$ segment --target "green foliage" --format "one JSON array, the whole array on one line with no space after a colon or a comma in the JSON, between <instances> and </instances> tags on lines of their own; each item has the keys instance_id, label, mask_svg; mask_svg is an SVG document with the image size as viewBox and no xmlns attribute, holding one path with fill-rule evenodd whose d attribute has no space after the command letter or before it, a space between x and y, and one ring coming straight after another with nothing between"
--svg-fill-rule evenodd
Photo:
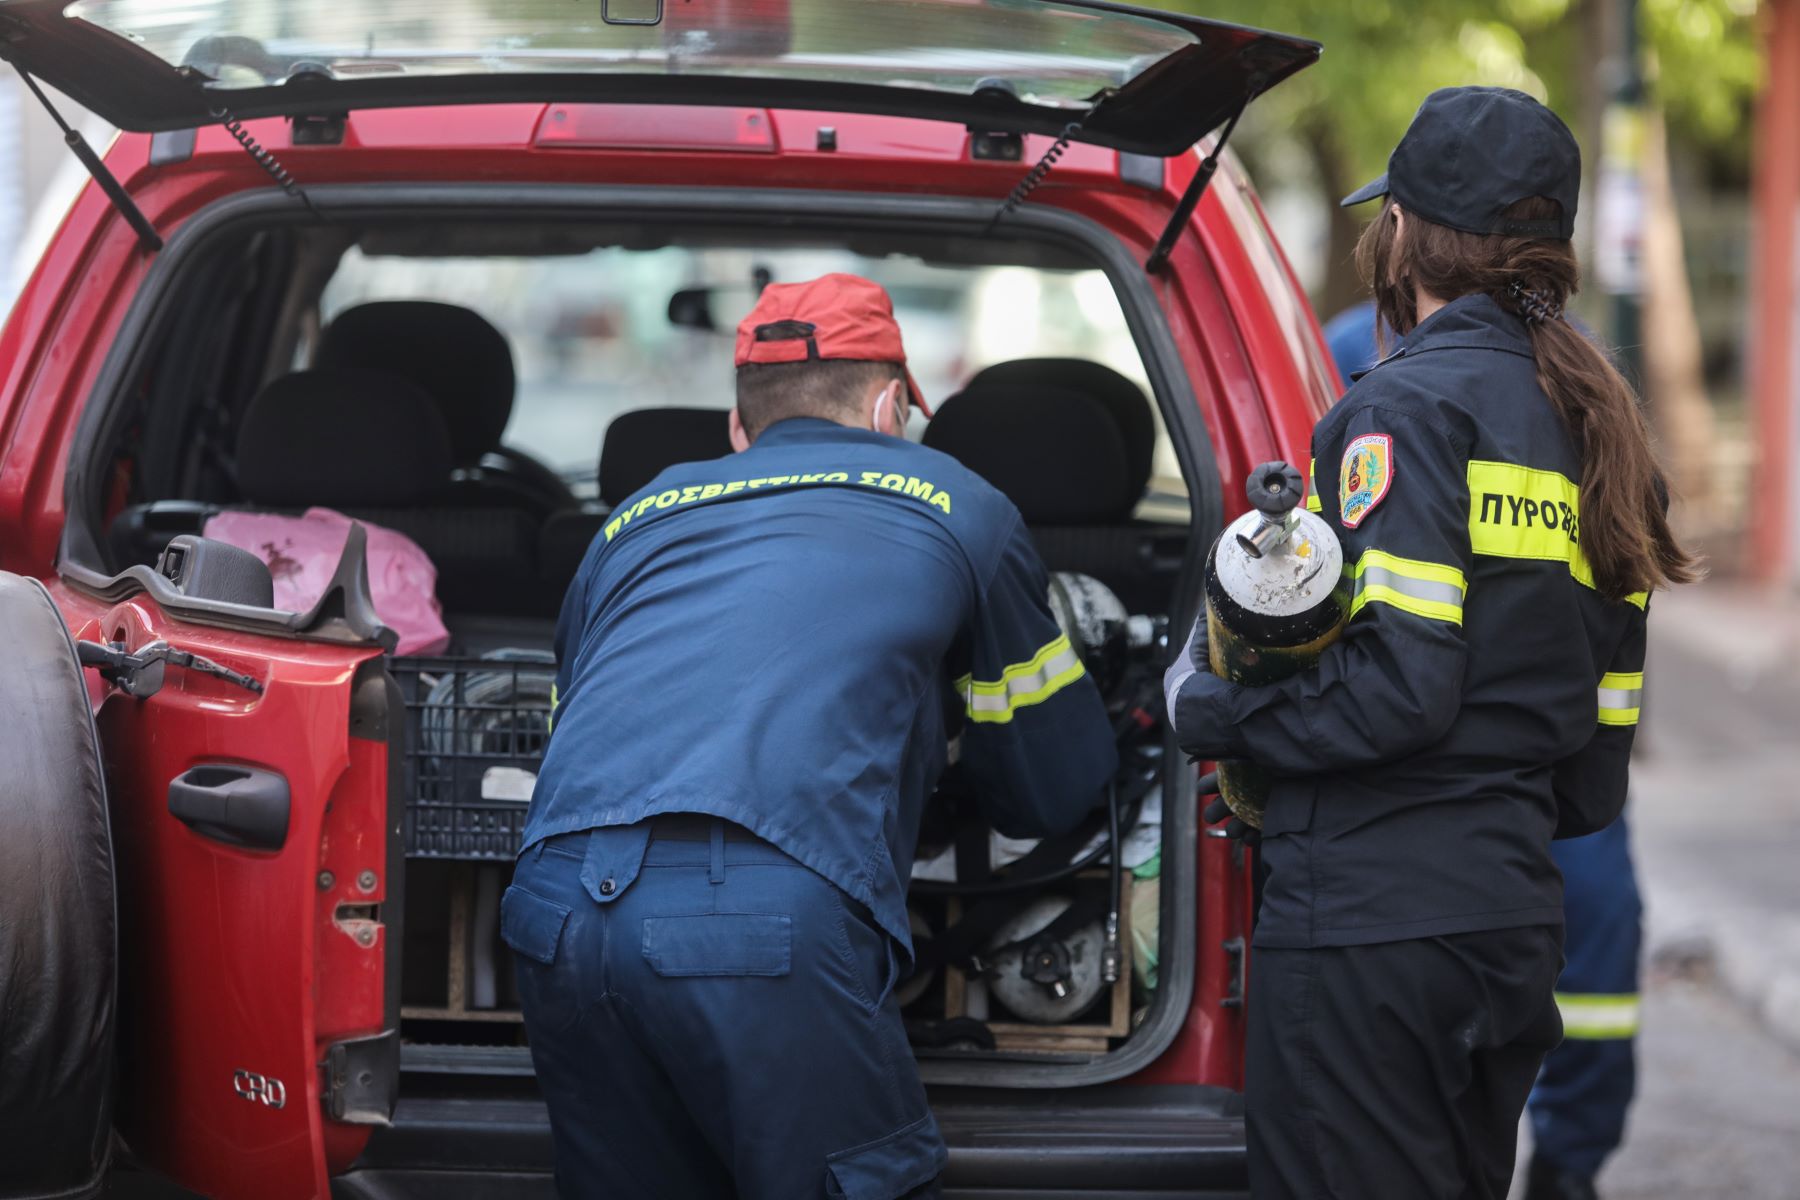
<instances>
[{"instance_id":1,"label":"green foliage","mask_svg":"<svg viewBox=\"0 0 1800 1200\"><path fill-rule=\"evenodd\" d=\"M1379 172L1424 95L1437 87L1465 84L1511 85L1539 97L1579 129L1580 107L1602 65L1603 48L1585 45L1584 5L1619 3L1609 0L1164 0L1162 6L1315 38L1326 46L1320 63L1279 87L1258 105L1257 124L1264 133L1291 130L1314 148L1335 154L1347 174L1360 180ZM1642 41L1655 74L1656 95L1665 105L1674 135L1724 150L1723 158L1740 159L1747 146L1747 114L1759 77L1755 0L1639 0Z\"/></svg>"},{"instance_id":2,"label":"green foliage","mask_svg":"<svg viewBox=\"0 0 1800 1200\"><path fill-rule=\"evenodd\" d=\"M1664 107L1675 136L1720 147L1729 159L1740 160L1747 154L1749 102L1760 84L1762 71L1754 0L1640 0L1641 23L1651 59L1654 88Z\"/></svg>"}]
</instances>

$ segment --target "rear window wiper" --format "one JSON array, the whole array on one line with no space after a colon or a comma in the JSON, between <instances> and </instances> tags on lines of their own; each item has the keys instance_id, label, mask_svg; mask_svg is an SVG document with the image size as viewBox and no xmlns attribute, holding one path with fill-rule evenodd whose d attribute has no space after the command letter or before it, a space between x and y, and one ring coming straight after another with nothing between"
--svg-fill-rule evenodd
<instances>
[{"instance_id":1,"label":"rear window wiper","mask_svg":"<svg viewBox=\"0 0 1800 1200\"><path fill-rule=\"evenodd\" d=\"M15 63L14 67L28 88L62 131L64 142L105 194L112 205L136 233L141 246L153 254L163 248L163 240L149 220L79 131L68 123L29 73Z\"/></svg>"}]
</instances>

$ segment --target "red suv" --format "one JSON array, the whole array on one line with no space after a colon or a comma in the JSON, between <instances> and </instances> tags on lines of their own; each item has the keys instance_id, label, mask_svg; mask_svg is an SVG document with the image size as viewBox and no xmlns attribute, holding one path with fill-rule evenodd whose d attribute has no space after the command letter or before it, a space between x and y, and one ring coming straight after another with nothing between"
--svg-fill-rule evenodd
<instances>
[{"instance_id":1,"label":"red suv","mask_svg":"<svg viewBox=\"0 0 1800 1200\"><path fill-rule=\"evenodd\" d=\"M205 1195L234 1198L549 1193L550 1143L496 923L549 706L544 655L563 588L614 504L671 462L723 453L733 327L765 282L852 269L888 286L936 420L914 433L981 470L1021 506L1114 711L1129 766L1115 813L1060 848L1008 845L947 804L927 830L914 893L917 936L943 952L905 987L909 1028L950 1149L950 1196L1222 1195L1242 1192L1242 1009L1251 885L1242 849L1199 824L1193 777L1160 724L1156 686L1169 630L1190 621L1206 546L1243 504L1239 480L1261 460L1299 460L1337 385L1315 322L1244 175L1219 145L1245 104L1318 56L1310 41L1092 0L588 0L580 5L12 0L0 4L0 57L122 127L17 301L0 339L0 637L26 664L0 681L0 950L6 1062L33 1065L0 1082L0 1195L77 1191L117 1156ZM401 656L364 548L381 529L402 532L430 557L447 641ZM276 545L236 547L217 537L222 517L319 509L358 521L304 606L276 602L306 567ZM1103 970L1104 912L1124 927ZM1068 919L1085 886L1099 907Z\"/></svg>"}]
</instances>

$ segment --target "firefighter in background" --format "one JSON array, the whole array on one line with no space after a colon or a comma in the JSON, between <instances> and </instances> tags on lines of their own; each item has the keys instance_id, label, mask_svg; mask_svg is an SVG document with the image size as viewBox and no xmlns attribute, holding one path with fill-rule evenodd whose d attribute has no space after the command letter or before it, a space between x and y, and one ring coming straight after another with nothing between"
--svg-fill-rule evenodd
<instances>
[{"instance_id":1,"label":"firefighter in background","mask_svg":"<svg viewBox=\"0 0 1800 1200\"><path fill-rule=\"evenodd\" d=\"M1550 856L1551 839L1599 832L1622 810L1641 687L1649 592L1698 573L1671 533L1648 434L1630 387L1562 315L1578 274L1572 247L1580 155L1566 126L1533 98L1509 89L1455 88L1428 96L1381 178L1345 201L1387 200L1358 248L1383 318L1401 337L1397 349L1353 387L1314 432L1314 501L1337 533L1352 594L1348 626L1315 667L1268 687L1241 687L1210 674L1200 623L1164 681L1179 744L1197 758L1254 760L1273 775L1261 836L1268 875L1256 928L1247 1012L1246 1105L1251 1191L1261 1200L1306 1196L1500 1200L1511 1185L1518 1121L1545 1055L1563 1036L1553 989L1562 966L1562 882Z\"/></svg>"},{"instance_id":2,"label":"firefighter in background","mask_svg":"<svg viewBox=\"0 0 1800 1200\"><path fill-rule=\"evenodd\" d=\"M1565 961L1556 992L1565 1040L1548 1055L1527 1105L1534 1141L1525 1200L1593 1200L1600 1165L1622 1144L1627 1112L1634 1095L1641 933L1641 899L1630 849L1625 815L1595 835L1552 841L1551 854L1564 879ZM1342 380L1349 381L1372 369L1380 357L1376 305L1371 299L1349 307L1326 322L1323 333ZM1590 332L1570 319L1585 336Z\"/></svg>"}]
</instances>

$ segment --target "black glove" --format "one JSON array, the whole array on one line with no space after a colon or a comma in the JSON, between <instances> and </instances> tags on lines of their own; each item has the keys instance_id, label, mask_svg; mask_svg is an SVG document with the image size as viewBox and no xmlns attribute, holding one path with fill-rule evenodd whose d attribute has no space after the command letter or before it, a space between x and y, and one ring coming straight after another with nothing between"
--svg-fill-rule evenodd
<instances>
[{"instance_id":1,"label":"black glove","mask_svg":"<svg viewBox=\"0 0 1800 1200\"><path fill-rule=\"evenodd\" d=\"M1216 795L1203 811L1202 816L1204 822L1210 825L1224 821L1226 836L1252 846L1260 844L1261 832L1235 815L1222 795ZM1217 771L1200 778L1198 785L1199 795L1215 794L1218 787Z\"/></svg>"},{"instance_id":2,"label":"black glove","mask_svg":"<svg viewBox=\"0 0 1800 1200\"><path fill-rule=\"evenodd\" d=\"M1181 651L1169 664L1164 677L1165 710L1173 723L1177 699L1182 688L1195 674L1210 671L1207 618L1203 607Z\"/></svg>"}]
</instances>

